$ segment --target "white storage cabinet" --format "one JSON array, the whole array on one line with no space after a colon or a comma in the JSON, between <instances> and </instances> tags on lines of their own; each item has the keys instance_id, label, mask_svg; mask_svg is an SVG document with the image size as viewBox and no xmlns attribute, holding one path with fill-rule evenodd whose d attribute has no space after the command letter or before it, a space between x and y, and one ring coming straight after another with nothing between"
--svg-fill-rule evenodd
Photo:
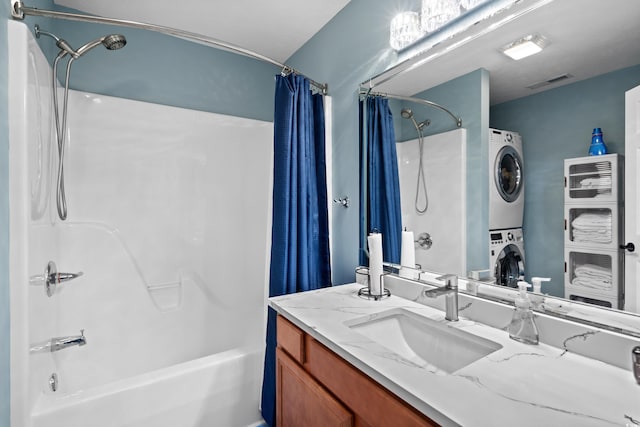
<instances>
[{"instance_id":1,"label":"white storage cabinet","mask_svg":"<svg viewBox=\"0 0 640 427\"><path fill-rule=\"evenodd\" d=\"M564 212L565 274L565 298L617 309L623 308L624 298L624 258L619 246L624 238L624 157L618 154L565 159L564 164L565 207Z\"/></svg>"}]
</instances>

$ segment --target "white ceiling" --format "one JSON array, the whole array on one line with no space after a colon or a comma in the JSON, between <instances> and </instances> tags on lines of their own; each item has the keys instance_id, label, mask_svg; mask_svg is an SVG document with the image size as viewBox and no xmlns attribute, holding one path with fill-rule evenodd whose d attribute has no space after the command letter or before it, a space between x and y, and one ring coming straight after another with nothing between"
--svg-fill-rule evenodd
<instances>
[{"instance_id":1,"label":"white ceiling","mask_svg":"<svg viewBox=\"0 0 640 427\"><path fill-rule=\"evenodd\" d=\"M518 98L640 63L640 0L553 0L486 34L457 47L446 54L427 61L419 67L406 72L375 88L377 91L410 96L482 67L490 72L491 105ZM550 40L549 46L540 53L515 62L504 55L497 49L530 33L539 33ZM526 87L559 76L568 73L575 77L533 90ZM433 48L437 51L455 43L454 39ZM524 0L521 4L536 2ZM430 51L423 56L429 56L434 53Z\"/></svg>"},{"instance_id":2,"label":"white ceiling","mask_svg":"<svg viewBox=\"0 0 640 427\"><path fill-rule=\"evenodd\" d=\"M177 1L161 0L111 0L99 1L73 0L54 0L57 5L73 8L88 13L114 18L132 20L166 26L201 34L248 49L281 62L287 59L317 32L351 0L272 0L268 1L254 0L181 0Z\"/></svg>"}]
</instances>

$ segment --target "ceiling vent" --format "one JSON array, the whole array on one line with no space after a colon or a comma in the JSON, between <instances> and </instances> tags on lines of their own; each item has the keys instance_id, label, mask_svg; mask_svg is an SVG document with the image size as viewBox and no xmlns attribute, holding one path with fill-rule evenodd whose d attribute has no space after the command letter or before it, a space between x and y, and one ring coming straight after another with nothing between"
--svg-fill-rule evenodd
<instances>
[{"instance_id":1,"label":"ceiling vent","mask_svg":"<svg viewBox=\"0 0 640 427\"><path fill-rule=\"evenodd\" d=\"M575 77L571 74L567 73L551 78L547 80L536 83L526 87L529 89L534 90L542 87L560 82Z\"/></svg>"}]
</instances>

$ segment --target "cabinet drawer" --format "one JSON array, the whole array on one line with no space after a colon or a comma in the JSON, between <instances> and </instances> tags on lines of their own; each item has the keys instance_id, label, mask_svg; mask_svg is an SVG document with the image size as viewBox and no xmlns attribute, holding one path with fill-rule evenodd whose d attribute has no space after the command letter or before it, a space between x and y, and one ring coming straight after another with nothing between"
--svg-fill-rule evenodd
<instances>
[{"instance_id":1,"label":"cabinet drawer","mask_svg":"<svg viewBox=\"0 0 640 427\"><path fill-rule=\"evenodd\" d=\"M351 427L355 424L353 415L323 387L307 373L290 357L278 347L276 351L277 371L277 382L276 421L277 427Z\"/></svg>"},{"instance_id":2,"label":"cabinet drawer","mask_svg":"<svg viewBox=\"0 0 640 427\"><path fill-rule=\"evenodd\" d=\"M336 396L343 403L352 410L356 417L373 427L380 426L409 427L419 426L430 427L439 426L437 424L405 403L379 384L361 372L337 355L307 335L305 341L306 352L305 369Z\"/></svg>"},{"instance_id":3,"label":"cabinet drawer","mask_svg":"<svg viewBox=\"0 0 640 427\"><path fill-rule=\"evenodd\" d=\"M282 316L278 315L277 318L277 344L290 355L293 359L302 364L304 361L304 332Z\"/></svg>"}]
</instances>

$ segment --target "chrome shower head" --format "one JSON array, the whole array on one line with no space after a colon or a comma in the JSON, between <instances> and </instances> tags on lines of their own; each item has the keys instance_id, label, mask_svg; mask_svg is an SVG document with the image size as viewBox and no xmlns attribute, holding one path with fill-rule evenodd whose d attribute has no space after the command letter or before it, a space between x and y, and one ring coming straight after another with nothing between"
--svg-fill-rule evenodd
<instances>
[{"instance_id":1,"label":"chrome shower head","mask_svg":"<svg viewBox=\"0 0 640 427\"><path fill-rule=\"evenodd\" d=\"M406 119L412 119L413 117L413 113L411 109L402 109L401 112L401 116Z\"/></svg>"},{"instance_id":2,"label":"chrome shower head","mask_svg":"<svg viewBox=\"0 0 640 427\"><path fill-rule=\"evenodd\" d=\"M423 127L428 126L430 125L430 121L429 119L425 119L424 121L418 123L413 116L413 113L411 109L406 108L401 110L401 116L406 119L410 119L413 123L417 131L419 132L421 131Z\"/></svg>"},{"instance_id":3,"label":"chrome shower head","mask_svg":"<svg viewBox=\"0 0 640 427\"><path fill-rule=\"evenodd\" d=\"M52 38L56 41L56 46L68 54L69 54L75 58L79 56L77 53L65 40L58 37L52 33L45 31L40 29L39 25L34 25L34 33L36 38L40 38L41 35L45 35Z\"/></svg>"},{"instance_id":4,"label":"chrome shower head","mask_svg":"<svg viewBox=\"0 0 640 427\"><path fill-rule=\"evenodd\" d=\"M86 44L81 47L76 51L78 56L79 57L83 55L95 47L101 44L109 50L116 50L121 48L126 45L126 39L123 35L117 34L110 34L90 42Z\"/></svg>"},{"instance_id":5,"label":"chrome shower head","mask_svg":"<svg viewBox=\"0 0 640 427\"><path fill-rule=\"evenodd\" d=\"M430 121L429 119L425 119L425 120L419 123L418 122L418 127L419 126L421 130L422 128L430 125Z\"/></svg>"},{"instance_id":6,"label":"chrome shower head","mask_svg":"<svg viewBox=\"0 0 640 427\"><path fill-rule=\"evenodd\" d=\"M124 35L118 34L111 34L104 37L102 44L109 50L116 50L122 48L126 45L127 41Z\"/></svg>"}]
</instances>

